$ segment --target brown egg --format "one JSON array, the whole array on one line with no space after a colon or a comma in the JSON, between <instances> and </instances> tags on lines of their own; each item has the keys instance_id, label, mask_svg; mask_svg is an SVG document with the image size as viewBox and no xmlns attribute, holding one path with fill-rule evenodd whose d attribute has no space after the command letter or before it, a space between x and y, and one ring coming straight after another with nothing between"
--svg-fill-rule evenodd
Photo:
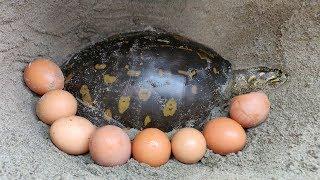
<instances>
[{"instance_id":1,"label":"brown egg","mask_svg":"<svg viewBox=\"0 0 320 180\"><path fill-rule=\"evenodd\" d=\"M53 62L47 59L37 59L30 63L29 63L24 72L24 80L26 84L31 90L40 95L42 95L49 91L59 89L63 89L64 87L64 77L62 72L60 68Z\"/></svg>"},{"instance_id":2,"label":"brown egg","mask_svg":"<svg viewBox=\"0 0 320 180\"><path fill-rule=\"evenodd\" d=\"M244 130L239 123L229 118L223 117L219 118L217 118L209 121L205 126L203 132L205 138L207 143L207 147L213 151L214 152L219 154L224 155L231 153L235 153L241 150L242 150L245 145L246 141L246 134Z\"/></svg>"},{"instance_id":3,"label":"brown egg","mask_svg":"<svg viewBox=\"0 0 320 180\"><path fill-rule=\"evenodd\" d=\"M242 95L234 97L231 102L230 109L230 114L231 118L238 122L240 124L245 128L250 128L258 125L267 119L270 109L270 103L266 94L262 92L253 92L251 93Z\"/></svg>"},{"instance_id":4,"label":"brown egg","mask_svg":"<svg viewBox=\"0 0 320 180\"><path fill-rule=\"evenodd\" d=\"M166 134L160 130L155 128L147 128L137 134L132 143L132 150L133 158L138 161L138 162L147 164L154 167L160 166L164 164L169 160L171 153L171 145L169 140Z\"/></svg>"},{"instance_id":5,"label":"brown egg","mask_svg":"<svg viewBox=\"0 0 320 180\"><path fill-rule=\"evenodd\" d=\"M130 157L131 153L131 143L129 138L127 134L120 128L116 126L111 125L107 125L98 129L97 131L92 134L89 145L90 153L93 160L98 164L104 166L112 166L121 165L127 162Z\"/></svg>"},{"instance_id":6,"label":"brown egg","mask_svg":"<svg viewBox=\"0 0 320 180\"><path fill-rule=\"evenodd\" d=\"M195 163L199 161L204 155L206 151L206 141L204 137L201 132L193 128L184 128L175 133L171 141L172 148L172 152L175 158L181 162L188 164Z\"/></svg>"},{"instance_id":7,"label":"brown egg","mask_svg":"<svg viewBox=\"0 0 320 180\"><path fill-rule=\"evenodd\" d=\"M67 117L59 119L54 122L50 128L50 134L51 140L55 145L57 147L62 151L69 154L76 155L87 153L89 149L89 141L91 134L95 131L96 127L89 121L86 119L82 117L76 116L69 116L71 117Z\"/></svg>"},{"instance_id":8,"label":"brown egg","mask_svg":"<svg viewBox=\"0 0 320 180\"><path fill-rule=\"evenodd\" d=\"M40 120L47 124L51 125L55 120L65 117L71 116L76 114L77 108L77 102L73 95L66 91L62 90L54 90L48 92L41 97L36 106L36 113Z\"/></svg>"}]
</instances>

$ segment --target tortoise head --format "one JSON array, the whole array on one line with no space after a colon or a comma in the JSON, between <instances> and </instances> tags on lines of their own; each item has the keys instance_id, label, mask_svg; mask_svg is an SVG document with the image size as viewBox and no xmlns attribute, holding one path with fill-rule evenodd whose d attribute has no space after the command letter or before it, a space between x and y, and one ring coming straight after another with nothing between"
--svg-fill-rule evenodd
<instances>
[{"instance_id":1,"label":"tortoise head","mask_svg":"<svg viewBox=\"0 0 320 180\"><path fill-rule=\"evenodd\" d=\"M248 92L256 90L260 90L269 86L270 87L276 87L286 82L288 75L287 73L280 69L264 67L253 67L255 68L236 70L234 72L234 82L235 80L233 92L236 94L239 94Z\"/></svg>"},{"instance_id":2,"label":"tortoise head","mask_svg":"<svg viewBox=\"0 0 320 180\"><path fill-rule=\"evenodd\" d=\"M273 69L266 67L258 67L250 70L252 74L253 75L248 78L248 82L251 86L258 87L262 87L266 85L272 86L276 86L282 84L286 81L287 77L287 75L283 70L277 69Z\"/></svg>"}]
</instances>

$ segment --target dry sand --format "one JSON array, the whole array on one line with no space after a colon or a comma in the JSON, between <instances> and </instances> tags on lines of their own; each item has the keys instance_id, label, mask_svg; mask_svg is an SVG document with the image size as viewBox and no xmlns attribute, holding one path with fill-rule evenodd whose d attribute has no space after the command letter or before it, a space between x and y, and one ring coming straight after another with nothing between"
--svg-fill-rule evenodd
<instances>
[{"instance_id":1,"label":"dry sand","mask_svg":"<svg viewBox=\"0 0 320 180\"><path fill-rule=\"evenodd\" d=\"M0 100L0 112L1 116L0 127L0 179L161 179L318 179L320 175L320 9L320 2L316 0L210 0L205 1L179 0L174 1L166 0L155 1L139 0L121 0L115 1L107 0L63 0L59 1L25 0L0 0ZM72 156L64 154L51 144L48 134L48 127L39 121L34 114L34 106L38 98L25 87L21 77L24 66L36 57L50 57L60 64L69 58L71 54L89 44L100 40L114 32L133 30L150 25L158 27L183 34L209 46L231 61L236 69L261 65L284 68L290 76L287 82L279 88L266 90L272 103L272 109L269 119L259 127L248 130L248 144L242 152L226 156L220 156L208 151L200 164L185 165L173 160L159 168L152 168L138 163L132 159L126 164L120 167L108 168L95 165L88 155L82 156Z\"/></svg>"}]
</instances>

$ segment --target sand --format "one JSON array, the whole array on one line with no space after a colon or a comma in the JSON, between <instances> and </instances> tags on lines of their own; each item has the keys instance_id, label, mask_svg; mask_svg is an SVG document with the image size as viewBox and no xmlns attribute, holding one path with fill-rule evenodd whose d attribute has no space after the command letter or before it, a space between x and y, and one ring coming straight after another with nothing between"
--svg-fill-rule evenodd
<instances>
[{"instance_id":1,"label":"sand","mask_svg":"<svg viewBox=\"0 0 320 180\"><path fill-rule=\"evenodd\" d=\"M204 0L200 1L184 0L171 1L123 0L114 1L96 0L63 0L59 1L23 0L0 0L0 86L1 90L0 97L0 179L250 179L318 179L320 175L320 19L320 2L316 0ZM193 165L184 165L172 159L160 168L153 168L138 163L132 158L127 164L112 168L101 167L93 163L89 155L77 156L66 155L53 146L48 135L48 126L39 121L34 114L34 105L39 98L27 89L22 80L22 72L27 63L38 57L48 57L60 64L69 59L73 53L92 43L99 41L113 33L151 27L151 26L182 34L211 47L224 57L232 62L235 69L262 66L283 68L290 75L287 82L279 87L265 90L272 103L270 116L265 123L247 131L248 141L243 151L226 156L220 156L208 151L202 161Z\"/></svg>"}]
</instances>

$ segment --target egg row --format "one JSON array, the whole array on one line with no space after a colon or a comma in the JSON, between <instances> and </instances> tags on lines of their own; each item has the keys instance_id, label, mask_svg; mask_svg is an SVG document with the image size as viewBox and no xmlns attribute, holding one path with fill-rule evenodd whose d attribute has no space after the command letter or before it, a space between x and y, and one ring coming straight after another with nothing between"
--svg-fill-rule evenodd
<instances>
[{"instance_id":1,"label":"egg row","mask_svg":"<svg viewBox=\"0 0 320 180\"><path fill-rule=\"evenodd\" d=\"M202 159L206 151L207 146L215 152L221 154L226 154L239 151L244 147L246 140L246 134L242 127L236 122L228 118L220 118L209 121L204 130L203 134L199 131L193 128L185 128L181 129L175 133L170 141L167 135L159 129L153 128L148 128L143 130L137 134L132 142L130 140L126 132L117 126L109 125L97 128L89 121L83 117L75 116L70 116L56 120L50 128L50 136L53 143L57 147L62 151L69 154L76 155L87 153L89 151L92 158L97 164L104 166L113 166L125 164L131 156L140 163L144 163L154 167L160 166L166 163L169 159L172 153L176 159L183 163L190 164L195 163Z\"/></svg>"}]
</instances>

